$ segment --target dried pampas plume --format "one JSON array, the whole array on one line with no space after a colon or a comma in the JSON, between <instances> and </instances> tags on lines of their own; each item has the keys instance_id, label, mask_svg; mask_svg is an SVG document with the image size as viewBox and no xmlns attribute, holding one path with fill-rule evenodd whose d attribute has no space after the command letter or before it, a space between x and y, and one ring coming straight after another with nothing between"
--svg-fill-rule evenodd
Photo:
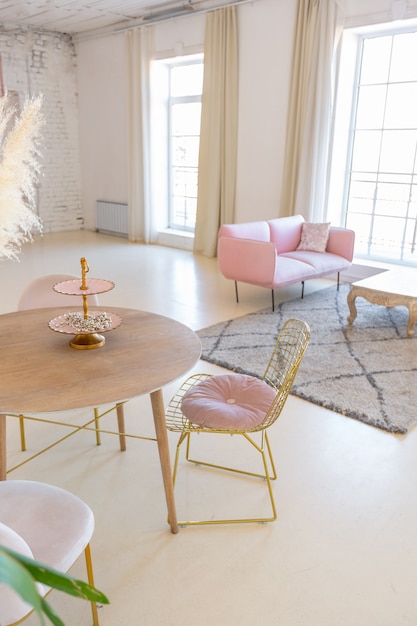
<instances>
[{"instance_id":1,"label":"dried pampas plume","mask_svg":"<svg viewBox=\"0 0 417 626\"><path fill-rule=\"evenodd\" d=\"M38 144L43 118L40 111L42 103L42 96L27 100L20 115L16 115L14 108L10 106L7 94L0 98L0 258L4 257L16 259L21 247L24 242L32 240L32 232L42 230L41 221L35 212L36 206L36 184L40 173Z\"/></svg>"}]
</instances>

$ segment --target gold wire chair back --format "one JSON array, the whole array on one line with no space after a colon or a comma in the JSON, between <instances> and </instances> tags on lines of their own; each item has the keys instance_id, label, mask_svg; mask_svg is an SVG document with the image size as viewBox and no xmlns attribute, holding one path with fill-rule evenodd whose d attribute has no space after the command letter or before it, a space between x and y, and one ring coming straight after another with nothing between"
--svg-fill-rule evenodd
<instances>
[{"instance_id":1,"label":"gold wire chair back","mask_svg":"<svg viewBox=\"0 0 417 626\"><path fill-rule=\"evenodd\" d=\"M263 376L263 380L268 384L276 389L277 394L269 410L264 419L255 430L261 430L270 426L274 423L281 413L292 387L310 338L310 330L308 325L304 321L293 318L287 320L280 331L268 364Z\"/></svg>"}]
</instances>

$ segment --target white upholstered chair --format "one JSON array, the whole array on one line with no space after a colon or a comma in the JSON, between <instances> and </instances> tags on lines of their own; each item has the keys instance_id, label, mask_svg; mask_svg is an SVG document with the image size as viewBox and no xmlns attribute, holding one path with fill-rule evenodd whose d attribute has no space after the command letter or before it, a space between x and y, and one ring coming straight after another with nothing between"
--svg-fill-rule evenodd
<instances>
[{"instance_id":1,"label":"white upholstered chair","mask_svg":"<svg viewBox=\"0 0 417 626\"><path fill-rule=\"evenodd\" d=\"M18 302L18 311L43 308L58 307L83 307L80 298L73 296L56 292L53 288L57 283L80 278L76 276L67 274L48 274L35 279L28 284L22 293ZM20 414L19 419L21 446L21 451L26 450L26 441L24 420L25 416ZM99 418L102 417L98 408L94 408L94 420L97 446L101 443L99 427ZM98 296L94 294L87 297L88 306L99 306L99 301ZM124 433L120 433L120 446L123 451L125 448L125 441L123 437Z\"/></svg>"},{"instance_id":2,"label":"white upholstered chair","mask_svg":"<svg viewBox=\"0 0 417 626\"><path fill-rule=\"evenodd\" d=\"M228 471L261 479L267 485L272 512L271 516L264 516L233 519L219 519L179 521L179 525L214 524L275 521L277 515L271 482L277 476L267 431L275 422L282 412L310 338L310 329L303 320L290 319L285 322L280 330L271 356L262 379L242 374L229 374L214 376L207 374L195 374L188 378L173 397L166 410L166 425L169 430L179 433L173 471L174 486L177 478L179 455L182 443L186 442L186 460L200 466ZM260 474L191 457L190 447L192 436L196 433L242 435L262 457L262 464Z\"/></svg>"},{"instance_id":3,"label":"white upholstered chair","mask_svg":"<svg viewBox=\"0 0 417 626\"><path fill-rule=\"evenodd\" d=\"M0 481L0 544L24 555L34 559L60 572L66 573L84 551L86 562L88 583L94 587L94 581L90 548L90 543L94 530L94 516L88 505L72 493L58 487L43 483L23 480ZM32 612L32 607L25 603L16 592L1 582L0 587L0 625L5 626L20 623ZM91 606L94 626L98 626L97 605L92 601ZM39 592L43 596L49 592L49 588L38 583Z\"/></svg>"}]
</instances>

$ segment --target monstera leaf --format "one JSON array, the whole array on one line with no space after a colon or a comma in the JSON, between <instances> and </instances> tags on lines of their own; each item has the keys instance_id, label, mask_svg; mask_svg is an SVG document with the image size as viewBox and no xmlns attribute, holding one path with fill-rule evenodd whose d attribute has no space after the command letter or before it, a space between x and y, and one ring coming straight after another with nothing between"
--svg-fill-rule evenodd
<instances>
[{"instance_id":1,"label":"monstera leaf","mask_svg":"<svg viewBox=\"0 0 417 626\"><path fill-rule=\"evenodd\" d=\"M55 570L35 560L20 554L3 546L0 546L0 582L8 585L26 602L31 606L38 615L41 625L45 625L44 616L46 616L54 626L65 626L63 621L58 617L49 604L39 593L36 586L36 582L85 600L108 604L109 600L103 593L91 585Z\"/></svg>"}]
</instances>

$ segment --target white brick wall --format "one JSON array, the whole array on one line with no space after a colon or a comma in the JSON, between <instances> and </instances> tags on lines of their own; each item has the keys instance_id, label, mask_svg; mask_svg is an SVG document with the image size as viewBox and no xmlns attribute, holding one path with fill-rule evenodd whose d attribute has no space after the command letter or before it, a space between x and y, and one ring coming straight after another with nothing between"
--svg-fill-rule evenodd
<instances>
[{"instance_id":1,"label":"white brick wall","mask_svg":"<svg viewBox=\"0 0 417 626\"><path fill-rule=\"evenodd\" d=\"M2 60L4 84L6 90L18 92L21 107L28 95L44 94L43 113L46 121L42 133L42 171L38 193L38 209L45 231L75 230L83 227L81 200L78 131L76 67L76 56L74 47L70 36L57 33L39 32L27 30L6 30L0 24L0 52Z\"/></svg>"}]
</instances>

